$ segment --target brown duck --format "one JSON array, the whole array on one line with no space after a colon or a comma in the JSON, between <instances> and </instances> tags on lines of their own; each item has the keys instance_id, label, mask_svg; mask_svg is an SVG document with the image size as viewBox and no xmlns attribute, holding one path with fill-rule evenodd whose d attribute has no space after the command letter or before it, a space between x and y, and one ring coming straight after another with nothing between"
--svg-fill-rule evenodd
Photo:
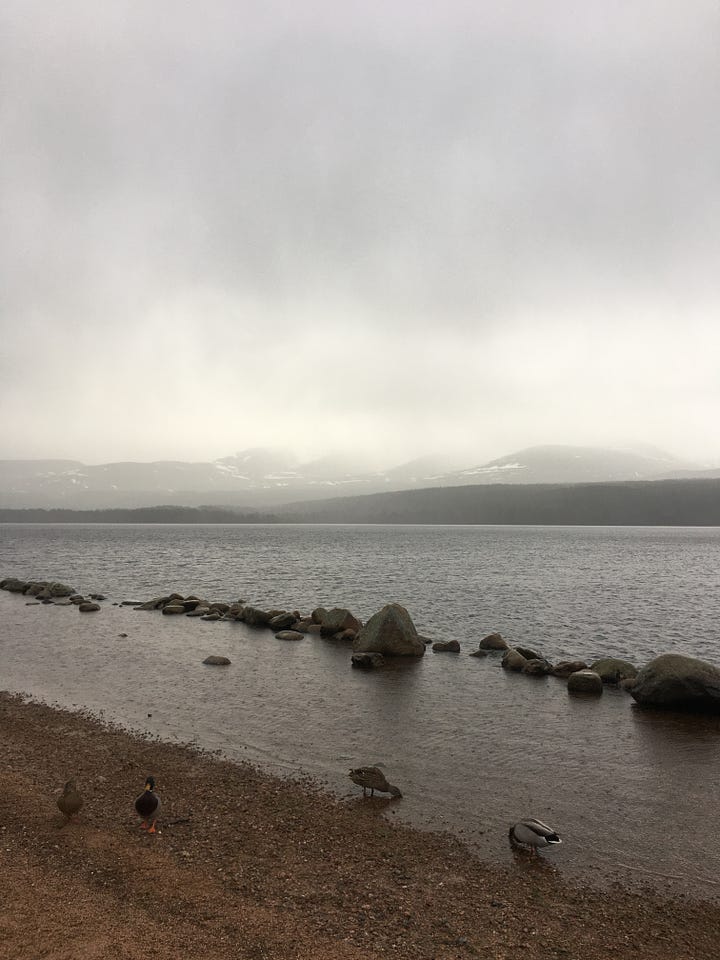
<instances>
[{"instance_id":1,"label":"brown duck","mask_svg":"<svg viewBox=\"0 0 720 960\"><path fill-rule=\"evenodd\" d=\"M399 788L389 783L383 773L378 767L370 766L365 766L350 770L349 775L350 779L358 785L363 787L363 796L366 796L366 791L370 789L370 796L372 797L375 791L391 794L394 797L401 798L402 794Z\"/></svg>"},{"instance_id":2,"label":"brown duck","mask_svg":"<svg viewBox=\"0 0 720 960\"><path fill-rule=\"evenodd\" d=\"M70 822L71 818L77 815L83 805L83 799L77 789L76 780L72 779L66 782L62 793L57 800L57 806L66 819L66 822Z\"/></svg>"},{"instance_id":3,"label":"brown duck","mask_svg":"<svg viewBox=\"0 0 720 960\"><path fill-rule=\"evenodd\" d=\"M155 791L155 782L153 776L148 776L145 782L144 791L136 799L134 804L137 814L142 818L141 829L147 829L148 833L156 833L156 820L161 806L160 797Z\"/></svg>"}]
</instances>

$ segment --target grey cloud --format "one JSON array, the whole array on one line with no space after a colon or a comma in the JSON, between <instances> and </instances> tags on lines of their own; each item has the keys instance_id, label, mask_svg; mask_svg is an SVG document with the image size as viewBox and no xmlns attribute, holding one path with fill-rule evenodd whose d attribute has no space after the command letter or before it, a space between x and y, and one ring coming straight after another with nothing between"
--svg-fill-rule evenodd
<instances>
[{"instance_id":1,"label":"grey cloud","mask_svg":"<svg viewBox=\"0 0 720 960\"><path fill-rule=\"evenodd\" d=\"M43 373L52 363L70 363L80 343L94 347L99 381L65 385L60 407L75 413L80 403L103 407L103 384L132 385L154 405L175 398L172 371L192 380L195 409L223 402L256 410L249 442L262 442L263 427L279 441L283 422L301 438L315 436L327 409L362 431L397 424L420 453L427 430L411 419L477 434L477 397L492 406L492 391L469 384L477 357L494 357L493 379L514 385L512 424L506 406L495 412L508 437L552 431L604 436L603 397L591 387L614 360L607 343L594 344L596 326L624 318L652 344L653 330L675 331L678 348L718 305L720 64L716 55L718 8L711 2L571 4L290 3L70 3L62 6L10 0L2 17L4 234L2 245L5 373L31 352L36 372L7 386L13 405L55 395L57 377ZM495 350L493 338L517 333L549 376L543 393L552 394L553 353L543 353L543 328L552 318L583 334L574 361L592 398L582 425L553 407L538 420L538 400L516 383L510 348ZM293 400L283 388L263 394L264 413L249 395L265 362L284 382L313 361L306 344L319 337L324 363L346 364L351 374L327 376L314 386L324 402ZM461 362L460 382L447 355L428 390L421 346L439 332ZM412 337L420 340L410 371L396 371L394 391L372 365ZM656 370L637 344L632 355L637 376L659 404ZM167 368L134 367L123 351L160 350ZM129 451L140 441L113 406L119 444ZM7 434L8 450L41 449L43 439ZM692 408L695 417L717 413L717 395L705 393ZM639 417L636 430L662 441L660 422ZM327 435L336 442L342 427L327 419ZM179 433L167 443L183 456ZM353 339L359 325L368 349Z\"/></svg>"}]
</instances>

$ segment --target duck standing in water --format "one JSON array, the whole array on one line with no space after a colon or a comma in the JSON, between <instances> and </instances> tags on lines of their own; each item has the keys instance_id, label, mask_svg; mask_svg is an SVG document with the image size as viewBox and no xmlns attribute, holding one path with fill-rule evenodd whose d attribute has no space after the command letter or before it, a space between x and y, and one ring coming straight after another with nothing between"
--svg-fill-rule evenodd
<instances>
[{"instance_id":1,"label":"duck standing in water","mask_svg":"<svg viewBox=\"0 0 720 960\"><path fill-rule=\"evenodd\" d=\"M538 856L538 848L562 843L561 837L551 827L534 818L529 818L513 825L509 831L509 839L512 844L520 844L528 847L531 854Z\"/></svg>"},{"instance_id":2,"label":"duck standing in water","mask_svg":"<svg viewBox=\"0 0 720 960\"><path fill-rule=\"evenodd\" d=\"M65 783L62 794L57 799L57 805L63 815L64 815L66 823L70 823L71 818L77 815L83 805L83 799L77 789L76 780L72 779Z\"/></svg>"},{"instance_id":3,"label":"duck standing in water","mask_svg":"<svg viewBox=\"0 0 720 960\"><path fill-rule=\"evenodd\" d=\"M378 767L370 766L366 766L350 770L349 775L350 779L358 785L363 787L363 796L366 796L366 791L370 789L370 796L372 797L375 791L389 793L394 797L401 798L402 794L398 787L389 783L383 773Z\"/></svg>"},{"instance_id":4,"label":"duck standing in water","mask_svg":"<svg viewBox=\"0 0 720 960\"><path fill-rule=\"evenodd\" d=\"M137 814L142 818L141 829L147 829L148 833L156 833L156 820L161 806L160 797L155 791L155 782L153 776L148 776L146 779L144 790L136 799L134 804Z\"/></svg>"}]
</instances>

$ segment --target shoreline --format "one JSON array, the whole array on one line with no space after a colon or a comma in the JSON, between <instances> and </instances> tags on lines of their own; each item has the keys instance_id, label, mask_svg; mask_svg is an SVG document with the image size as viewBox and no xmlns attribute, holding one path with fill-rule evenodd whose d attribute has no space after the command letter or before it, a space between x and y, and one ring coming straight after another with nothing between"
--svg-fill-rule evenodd
<instances>
[{"instance_id":1,"label":"shoreline","mask_svg":"<svg viewBox=\"0 0 720 960\"><path fill-rule=\"evenodd\" d=\"M454 838L392 822L393 799L334 798L311 781L280 778L189 746L144 738L91 716L0 692L0 813L0 887L11 909L0 914L0 957L135 958L151 953L159 960L180 956L336 960L392 956L432 960L479 956L542 959L583 956L584 960L628 956L659 960L704 960L716 957L720 904L715 898L665 897L655 891L615 884L604 889L563 877L548 855L535 860L518 853L509 868L484 863ZM164 801L157 836L141 832L131 803L151 772ZM74 775L85 802L77 822L65 826L54 802L63 783Z\"/></svg>"}]
</instances>

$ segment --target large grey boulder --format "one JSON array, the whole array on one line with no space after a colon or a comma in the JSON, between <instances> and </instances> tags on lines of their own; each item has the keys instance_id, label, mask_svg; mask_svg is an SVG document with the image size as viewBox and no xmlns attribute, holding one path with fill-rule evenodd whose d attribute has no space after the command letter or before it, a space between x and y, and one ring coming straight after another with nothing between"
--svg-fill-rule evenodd
<instances>
[{"instance_id":1,"label":"large grey boulder","mask_svg":"<svg viewBox=\"0 0 720 960\"><path fill-rule=\"evenodd\" d=\"M665 654L654 659L639 671L630 692L634 699L642 706L680 710L720 713L720 669L702 660L675 654Z\"/></svg>"},{"instance_id":2,"label":"large grey boulder","mask_svg":"<svg viewBox=\"0 0 720 960\"><path fill-rule=\"evenodd\" d=\"M391 602L374 614L360 630L353 642L353 651L358 653L367 652L379 652L386 656L410 656L423 657L425 650L425 644L419 636L408 611L401 605Z\"/></svg>"},{"instance_id":3,"label":"large grey boulder","mask_svg":"<svg viewBox=\"0 0 720 960\"><path fill-rule=\"evenodd\" d=\"M635 678L638 672L637 668L629 662L618 658L606 657L598 660L590 665L590 669L596 672L600 676L604 683L617 684L622 680Z\"/></svg>"}]
</instances>

